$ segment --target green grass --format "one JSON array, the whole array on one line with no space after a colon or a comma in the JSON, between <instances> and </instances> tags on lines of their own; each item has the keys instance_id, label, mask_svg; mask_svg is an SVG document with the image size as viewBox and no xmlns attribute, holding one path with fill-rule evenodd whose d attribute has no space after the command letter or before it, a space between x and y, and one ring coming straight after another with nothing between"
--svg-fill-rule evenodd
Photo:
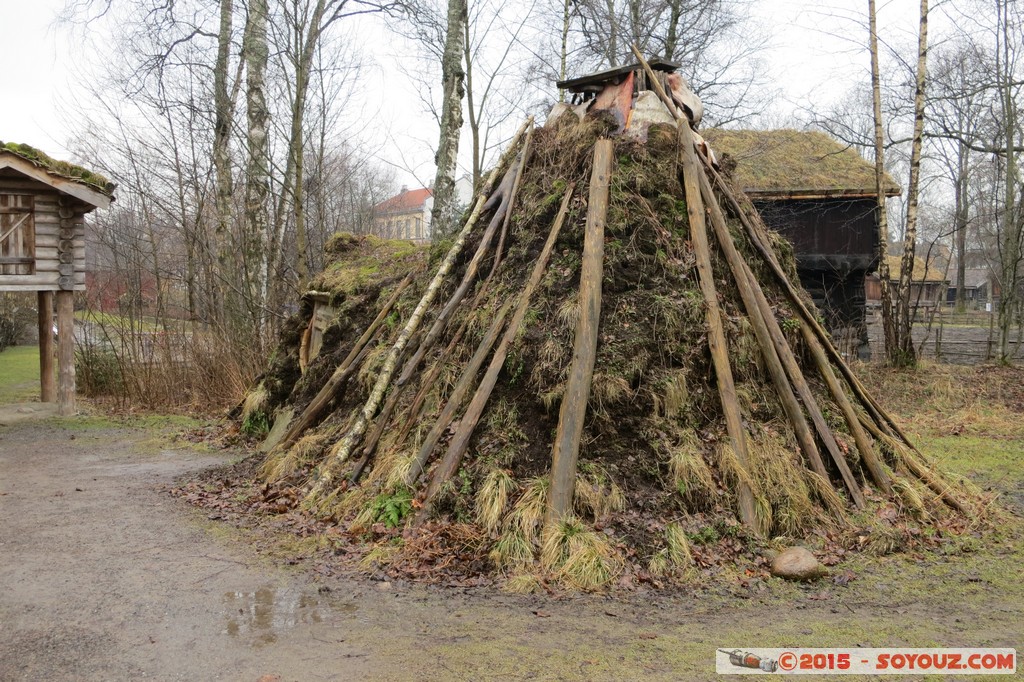
<instances>
[{"instance_id":1,"label":"green grass","mask_svg":"<svg viewBox=\"0 0 1024 682\"><path fill-rule=\"evenodd\" d=\"M6 404L38 400L40 390L39 357L38 349L34 346L15 346L7 349L0 354L0 404Z\"/></svg>"},{"instance_id":2,"label":"green grass","mask_svg":"<svg viewBox=\"0 0 1024 682\"><path fill-rule=\"evenodd\" d=\"M171 331L186 331L188 320L168 319L161 321L153 317L145 316L138 318L133 318L111 313L88 310L75 311L76 320L93 323L113 332L128 330L146 332L158 332L166 328Z\"/></svg>"}]
</instances>

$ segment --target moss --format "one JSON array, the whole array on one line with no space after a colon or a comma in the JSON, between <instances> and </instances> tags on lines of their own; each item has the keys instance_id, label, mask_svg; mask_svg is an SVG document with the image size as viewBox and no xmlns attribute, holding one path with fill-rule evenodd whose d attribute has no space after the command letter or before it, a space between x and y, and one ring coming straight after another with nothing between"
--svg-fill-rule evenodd
<instances>
[{"instance_id":1,"label":"moss","mask_svg":"<svg viewBox=\"0 0 1024 682\"><path fill-rule=\"evenodd\" d=\"M115 189L115 185L104 176L72 163L54 159L40 150L26 144L0 141L0 150L10 152L28 161L50 173L74 180L83 184L88 185L108 195Z\"/></svg>"}]
</instances>

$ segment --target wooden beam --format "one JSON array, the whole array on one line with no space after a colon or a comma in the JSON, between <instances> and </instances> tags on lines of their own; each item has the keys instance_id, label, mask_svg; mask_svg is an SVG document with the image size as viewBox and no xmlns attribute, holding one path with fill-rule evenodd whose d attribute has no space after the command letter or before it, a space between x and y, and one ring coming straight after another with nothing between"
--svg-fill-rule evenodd
<instances>
[{"instance_id":1,"label":"wooden beam","mask_svg":"<svg viewBox=\"0 0 1024 682\"><path fill-rule=\"evenodd\" d=\"M41 402L51 403L56 401L56 381L54 371L54 353L55 349L53 333L53 312L54 300L53 293L49 291L40 291L37 296L38 304L38 325L40 366Z\"/></svg>"},{"instance_id":2,"label":"wooden beam","mask_svg":"<svg viewBox=\"0 0 1024 682\"><path fill-rule=\"evenodd\" d=\"M76 414L75 397L76 386L75 377L73 296L73 291L58 291L55 296L56 300L58 335L58 413L62 416L71 416Z\"/></svg>"},{"instance_id":3,"label":"wooden beam","mask_svg":"<svg viewBox=\"0 0 1024 682\"><path fill-rule=\"evenodd\" d=\"M572 508L579 450L590 393L598 341L603 278L604 238L614 153L612 140L602 139L596 142L590 184L579 293L580 316L576 328L572 360L560 407L558 424L552 454L551 483L547 507L547 525L558 523Z\"/></svg>"},{"instance_id":4,"label":"wooden beam","mask_svg":"<svg viewBox=\"0 0 1024 682\"><path fill-rule=\"evenodd\" d=\"M750 468L746 432L742 423L721 315L711 259L704 208L698 180L698 168L688 121L682 117L678 121L679 149L683 183L690 226L690 235L695 254L700 286L706 305L706 319L708 327L708 341L730 444L740 466L748 475ZM737 494L740 520L748 527L758 531L752 491L747 483L739 480Z\"/></svg>"}]
</instances>

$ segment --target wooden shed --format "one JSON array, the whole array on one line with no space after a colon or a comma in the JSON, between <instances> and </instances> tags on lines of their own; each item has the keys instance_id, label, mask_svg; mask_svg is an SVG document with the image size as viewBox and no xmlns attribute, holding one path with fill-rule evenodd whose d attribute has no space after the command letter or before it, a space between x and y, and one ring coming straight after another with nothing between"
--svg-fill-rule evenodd
<instances>
[{"instance_id":1,"label":"wooden shed","mask_svg":"<svg viewBox=\"0 0 1024 682\"><path fill-rule=\"evenodd\" d=\"M38 301L41 384L42 402L58 401L60 414L69 415L75 412L74 337L73 292L85 290L85 215L97 208L107 208L113 200L114 186L103 177L75 165L55 160L27 145L0 143L0 292L37 292ZM54 343L52 329L55 303L57 315L57 349L58 379L55 383L53 369Z\"/></svg>"}]
</instances>

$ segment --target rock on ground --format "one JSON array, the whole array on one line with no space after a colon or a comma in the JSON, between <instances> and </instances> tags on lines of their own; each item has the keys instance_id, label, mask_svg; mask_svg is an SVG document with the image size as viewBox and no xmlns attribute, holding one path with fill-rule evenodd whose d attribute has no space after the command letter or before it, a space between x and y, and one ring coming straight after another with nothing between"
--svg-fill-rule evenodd
<instances>
[{"instance_id":1,"label":"rock on ground","mask_svg":"<svg viewBox=\"0 0 1024 682\"><path fill-rule=\"evenodd\" d=\"M812 580L818 578L821 574L821 567L814 555L806 549L801 547L792 547L782 551L771 563L771 573L775 576L791 580Z\"/></svg>"}]
</instances>

